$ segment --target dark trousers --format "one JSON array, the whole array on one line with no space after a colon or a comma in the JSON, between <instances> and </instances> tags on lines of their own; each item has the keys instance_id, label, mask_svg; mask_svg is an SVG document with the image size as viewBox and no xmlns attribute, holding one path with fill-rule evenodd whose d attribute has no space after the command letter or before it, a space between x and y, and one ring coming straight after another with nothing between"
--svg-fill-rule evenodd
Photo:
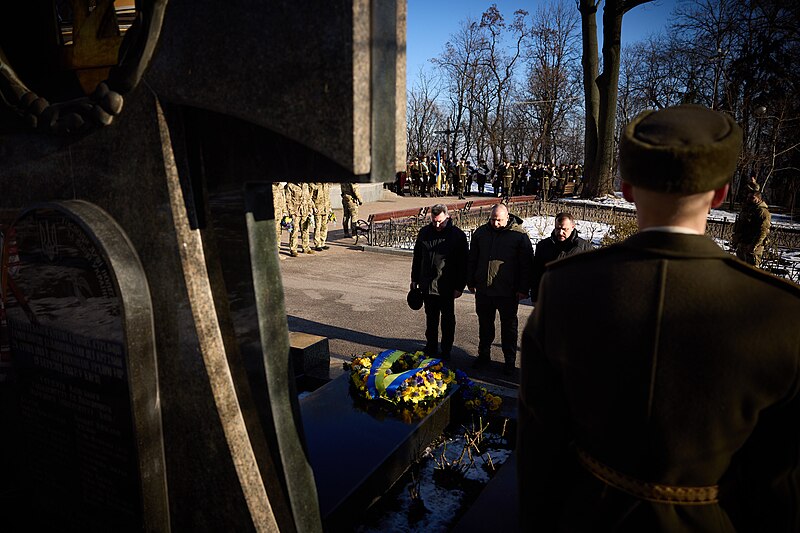
<instances>
[{"instance_id":1,"label":"dark trousers","mask_svg":"<svg viewBox=\"0 0 800 533\"><path fill-rule=\"evenodd\" d=\"M488 296L479 292L475 296L476 309L479 325L479 335L478 358L490 359L490 349L495 337L495 318L498 311L500 316L501 332L501 344L505 362L515 363L518 337L518 319L517 315L519 303L515 295L510 297L500 296Z\"/></svg>"},{"instance_id":2,"label":"dark trousers","mask_svg":"<svg viewBox=\"0 0 800 533\"><path fill-rule=\"evenodd\" d=\"M450 354L454 342L455 324L454 299L451 292L450 296L428 295L424 295L424 305L426 317L426 341L425 354L434 358L437 354L439 324L441 315L441 329L442 333L441 344L441 354Z\"/></svg>"}]
</instances>

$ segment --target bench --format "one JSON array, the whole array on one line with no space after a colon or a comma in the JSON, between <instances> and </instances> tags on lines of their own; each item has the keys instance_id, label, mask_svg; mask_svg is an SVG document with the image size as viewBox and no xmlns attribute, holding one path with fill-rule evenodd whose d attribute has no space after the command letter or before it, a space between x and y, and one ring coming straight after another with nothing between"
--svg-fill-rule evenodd
<instances>
[{"instance_id":1,"label":"bench","mask_svg":"<svg viewBox=\"0 0 800 533\"><path fill-rule=\"evenodd\" d=\"M362 235L365 236L368 245L372 244L371 243L371 232L373 224L377 215L371 213L366 221L362 219L357 220L355 223L353 236L355 240L355 244L358 244L358 240Z\"/></svg>"}]
</instances>

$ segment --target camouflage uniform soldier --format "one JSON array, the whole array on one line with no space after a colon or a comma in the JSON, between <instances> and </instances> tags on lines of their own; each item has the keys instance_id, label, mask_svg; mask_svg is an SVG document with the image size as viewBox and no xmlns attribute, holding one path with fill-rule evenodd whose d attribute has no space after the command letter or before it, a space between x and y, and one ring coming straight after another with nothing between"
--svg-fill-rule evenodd
<instances>
[{"instance_id":1,"label":"camouflage uniform soldier","mask_svg":"<svg viewBox=\"0 0 800 533\"><path fill-rule=\"evenodd\" d=\"M419 160L420 175L419 190L419 196L423 197L427 196L428 185L429 175L429 168L426 161L427 157Z\"/></svg>"},{"instance_id":2,"label":"camouflage uniform soldier","mask_svg":"<svg viewBox=\"0 0 800 533\"><path fill-rule=\"evenodd\" d=\"M748 194L742 209L737 218L733 228L732 244L735 250L736 256L743 261L756 267L760 267L764 249L764 245L770 230L770 223L771 217L767 204L763 201L758 184L753 179L748 185Z\"/></svg>"},{"instance_id":3,"label":"camouflage uniform soldier","mask_svg":"<svg viewBox=\"0 0 800 533\"><path fill-rule=\"evenodd\" d=\"M467 165L465 159L460 159L457 164L456 192L458 195L459 199L464 199L464 188L467 181Z\"/></svg>"},{"instance_id":4,"label":"camouflage uniform soldier","mask_svg":"<svg viewBox=\"0 0 800 533\"><path fill-rule=\"evenodd\" d=\"M285 182L281 182L279 183L272 183L272 193L273 199L274 217L276 228L276 241L278 250L280 250L282 232L281 221L284 215L287 213L286 204L285 191L284 193Z\"/></svg>"},{"instance_id":5,"label":"camouflage uniform soldier","mask_svg":"<svg viewBox=\"0 0 800 533\"><path fill-rule=\"evenodd\" d=\"M541 176L540 181L541 193L541 197L543 201L548 201L550 194L549 195L550 187L550 178L547 167L544 167L540 169Z\"/></svg>"},{"instance_id":6,"label":"camouflage uniform soldier","mask_svg":"<svg viewBox=\"0 0 800 533\"><path fill-rule=\"evenodd\" d=\"M502 184L503 190L502 195L508 197L513 196L512 189L513 184L515 177L515 169L508 161L504 161L503 165L502 174Z\"/></svg>"},{"instance_id":7,"label":"camouflage uniform soldier","mask_svg":"<svg viewBox=\"0 0 800 533\"><path fill-rule=\"evenodd\" d=\"M359 189L359 185L354 183L341 183L341 193L343 209L343 228L345 237L349 237L356 234L356 222L358 219L358 208L363 202Z\"/></svg>"},{"instance_id":8,"label":"camouflage uniform soldier","mask_svg":"<svg viewBox=\"0 0 800 533\"><path fill-rule=\"evenodd\" d=\"M292 219L292 226L289 237L290 254L293 258L298 256L297 245L297 234L300 230L303 248L305 254L312 254L316 253L311 249L309 242L309 228L311 213L310 196L308 184L287 183L286 189L286 196L287 210Z\"/></svg>"},{"instance_id":9,"label":"camouflage uniform soldier","mask_svg":"<svg viewBox=\"0 0 800 533\"><path fill-rule=\"evenodd\" d=\"M327 225L328 217L331 210L330 193L330 185L327 183L311 183L309 186L311 197L311 202L313 209L315 226L314 239L314 250L319 251L325 250L329 248L326 244L328 230Z\"/></svg>"}]
</instances>

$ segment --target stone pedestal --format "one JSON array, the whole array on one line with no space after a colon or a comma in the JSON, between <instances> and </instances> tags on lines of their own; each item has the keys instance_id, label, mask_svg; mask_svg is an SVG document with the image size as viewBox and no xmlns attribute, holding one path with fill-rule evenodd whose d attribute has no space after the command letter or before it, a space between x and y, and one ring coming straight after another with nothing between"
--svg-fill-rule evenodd
<instances>
[{"instance_id":1,"label":"stone pedestal","mask_svg":"<svg viewBox=\"0 0 800 533\"><path fill-rule=\"evenodd\" d=\"M307 376L314 378L324 379L328 379L330 366L330 355L328 339L326 337L300 332L290 332L289 336L290 350L294 371L296 377Z\"/></svg>"}]
</instances>

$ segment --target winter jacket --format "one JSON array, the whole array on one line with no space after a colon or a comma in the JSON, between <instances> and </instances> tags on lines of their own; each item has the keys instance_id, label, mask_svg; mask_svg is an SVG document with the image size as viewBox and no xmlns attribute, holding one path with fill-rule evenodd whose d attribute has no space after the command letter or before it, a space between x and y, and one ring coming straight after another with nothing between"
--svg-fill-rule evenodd
<instances>
[{"instance_id":1,"label":"winter jacket","mask_svg":"<svg viewBox=\"0 0 800 533\"><path fill-rule=\"evenodd\" d=\"M522 227L522 219L509 213L509 223L504 227L496 231L488 222L473 232L470 248L467 275L467 285L488 296L513 296L517 293L528 294L533 258L532 248L528 234Z\"/></svg>"},{"instance_id":2,"label":"winter jacket","mask_svg":"<svg viewBox=\"0 0 800 533\"><path fill-rule=\"evenodd\" d=\"M533 262L533 274L531 282L531 298L533 302L537 301L539 284L548 263L568 256L587 251L593 250L592 244L578 236L578 230L574 228L569 237L563 242L558 241L557 237L556 230L552 232L551 236L538 242L536 246L535 254Z\"/></svg>"},{"instance_id":3,"label":"winter jacket","mask_svg":"<svg viewBox=\"0 0 800 533\"><path fill-rule=\"evenodd\" d=\"M419 284L422 294L452 296L454 290L463 291L466 284L466 276L468 249L466 235L448 219L447 224L440 232L432 225L427 225L420 230L415 244L411 276L411 281Z\"/></svg>"}]
</instances>

